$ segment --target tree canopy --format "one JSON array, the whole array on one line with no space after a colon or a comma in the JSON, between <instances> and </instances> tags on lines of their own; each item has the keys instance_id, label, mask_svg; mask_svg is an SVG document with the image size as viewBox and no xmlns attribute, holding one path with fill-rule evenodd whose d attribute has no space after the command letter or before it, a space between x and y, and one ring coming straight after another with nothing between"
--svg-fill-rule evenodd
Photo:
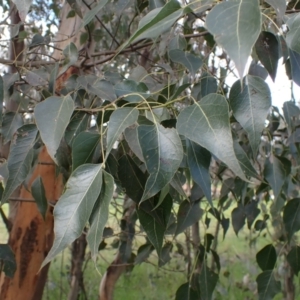
<instances>
[{"instance_id":1,"label":"tree canopy","mask_svg":"<svg viewBox=\"0 0 300 300\"><path fill-rule=\"evenodd\" d=\"M9 154L1 166L2 184L2 205L10 200L13 193L21 184L26 187L36 164L38 152L45 146L56 167L57 174L62 174L65 183L64 190L59 199L47 199L42 176L38 178L28 187L44 218L50 201L54 201L54 242L41 267L47 264L86 231L86 238L92 257L96 262L109 212L110 201L114 197L129 197L134 203L133 222L139 221L147 237L142 258L140 248L135 255L136 261L144 261L155 248L162 266L174 237L187 230L201 219L214 217L222 229L224 238L230 225L237 234L247 223L248 229L254 229L254 239L259 239L261 233L268 230L272 241L257 253L256 260L261 270L256 279L259 299L272 299L278 292L292 293L290 285L300 269L297 233L300 229L299 164L299 131L300 111L291 89L290 101L284 103L282 110L273 106L270 89L265 79L269 76L275 81L278 64L284 64L291 84L300 85L300 3L295 0L236 0L225 1L203 0L185 2L174 0L129 0L107 1L68 0L63 6L57 2L13 0L21 20L13 25L7 17L0 25L4 35L11 26L11 40L23 44L22 54L11 59L5 44L0 43L3 50L0 64L11 67L4 70L0 79L0 116L2 147L10 143ZM197 267L186 284L177 288L176 299L212 299L221 267L219 255L207 240L207 236L200 235L195 259ZM2 256L6 276L13 276L14 267L8 245L0 245L7 256ZM287 280L282 284L274 274L281 258L287 262ZM132 251L129 241L124 241L119 250L123 255L123 262L128 261ZM3 11L8 17L9 3L3 2ZM219 193L217 199L212 192L212 185L217 186ZM230 221L223 214L228 209L232 210ZM233 85L227 84L232 77L236 79Z\"/></svg>"}]
</instances>

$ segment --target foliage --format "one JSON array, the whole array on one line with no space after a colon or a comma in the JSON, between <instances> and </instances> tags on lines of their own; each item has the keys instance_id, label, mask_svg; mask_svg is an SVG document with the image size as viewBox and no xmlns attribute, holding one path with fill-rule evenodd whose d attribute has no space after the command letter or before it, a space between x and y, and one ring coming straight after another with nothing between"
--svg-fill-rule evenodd
<instances>
[{"instance_id":1,"label":"foliage","mask_svg":"<svg viewBox=\"0 0 300 300\"><path fill-rule=\"evenodd\" d=\"M51 59L53 45L50 37L25 25L25 34L21 35L18 25L13 28L26 43L26 55L23 61L13 61L19 73L7 73L0 78L0 103L18 102L17 112L3 109L1 134L5 142L12 142L7 164L8 177L4 178L5 186L1 203L7 202L15 189L26 180L32 169L36 158L34 154L43 144L67 181L64 192L54 209L55 225L55 242L43 265L49 262L75 240L88 227L87 239L94 260L96 260L113 192L129 196L136 204L136 215L148 238L147 243L137 252L136 263L141 263L154 248L159 256L159 265L166 263L172 249L173 237L197 224L202 216L206 216L205 225L209 228L209 216L216 218L225 238L230 222L223 214L229 207L232 211L231 223L236 234L247 224L249 230L254 230L254 240L269 232L273 242L257 252L257 262L262 271L256 278L259 299L271 299L279 292L288 292L289 286L280 283L276 269L282 259L287 262L287 272L299 273L299 249L296 234L300 229L299 166L299 129L300 111L291 93L291 101L284 103L283 112L272 106L270 89L265 80L268 73L274 81L278 63L284 63L290 79L299 85L300 27L299 1L270 1L247 0L229 1L204 0L185 3L176 1L100 1L91 5L74 0L69 2L69 19L80 18L80 44L70 43L62 52L64 57L60 62ZM188 275L189 281L178 288L176 299L212 299L220 271L220 260L215 244L211 247L207 236L200 236L194 242L196 254L193 271ZM43 182L39 179L32 187L32 193L44 217ZM15 0L21 19L24 23L31 4ZM213 202L211 187L213 182L220 187L219 200ZM236 76L236 81L232 86L227 86L228 79ZM251 68L245 69L250 55L252 60ZM9 60L1 59L2 63L12 64ZM57 79L64 78L62 86ZM210 240L219 238L217 233Z\"/></svg>"}]
</instances>

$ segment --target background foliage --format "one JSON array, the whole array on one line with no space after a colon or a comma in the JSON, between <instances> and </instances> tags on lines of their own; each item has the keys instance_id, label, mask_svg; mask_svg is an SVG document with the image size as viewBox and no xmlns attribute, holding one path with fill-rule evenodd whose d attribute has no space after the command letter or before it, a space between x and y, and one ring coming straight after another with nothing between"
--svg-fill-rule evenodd
<instances>
[{"instance_id":1,"label":"background foliage","mask_svg":"<svg viewBox=\"0 0 300 300\"><path fill-rule=\"evenodd\" d=\"M218 241L227 238L228 229L232 228L237 236L245 225L251 233L250 245L268 235L268 244L263 244L256 254L256 261L260 269L254 289L260 299L272 299L280 292L285 299L295 299L295 281L300 269L298 232L300 227L299 166L299 121L300 111L292 92L290 101L284 103L282 110L272 105L270 89L265 80L269 76L275 81L278 63L284 64L292 85L300 84L299 1L272 0L264 1L253 0L225 1L206 0L190 2L168 1L106 1L92 2L68 0L68 19L80 17L79 44L71 42L62 50L61 60L51 58L55 46L54 27L58 26L60 3L22 2L14 0L22 22L11 27L12 35L25 42L24 59L12 61L3 56L0 63L15 66L17 73L4 72L0 79L1 131L4 143L11 142L9 157L1 166L3 181L1 202L6 203L19 184L25 184L33 169L38 150L44 145L66 181L65 190L54 208L54 243L42 266L52 260L85 232L92 259L96 261L107 237L114 234L106 225L113 200L124 198L123 213L118 215L121 231L117 245L122 263L134 266L147 260L152 251L156 251L160 268L169 262L175 246L187 264L186 282L177 288L175 299L213 299L218 294L213 292L220 283L219 278L223 268L218 250ZM31 187L31 192L43 216L47 206L42 179L37 179ZM14 267L11 253L6 244L0 246L5 274L12 277ZM136 249L132 243L139 230L145 231L146 241ZM12 99L19 104L16 112L8 111L7 104ZM10 22L5 18L0 28L4 35ZM183 232L186 239L184 248L179 242ZM205 232L215 223L214 234ZM235 76L237 81L231 86L227 83ZM3 3L4 14L9 8L9 3ZM4 56L6 44L1 42Z\"/></svg>"}]
</instances>

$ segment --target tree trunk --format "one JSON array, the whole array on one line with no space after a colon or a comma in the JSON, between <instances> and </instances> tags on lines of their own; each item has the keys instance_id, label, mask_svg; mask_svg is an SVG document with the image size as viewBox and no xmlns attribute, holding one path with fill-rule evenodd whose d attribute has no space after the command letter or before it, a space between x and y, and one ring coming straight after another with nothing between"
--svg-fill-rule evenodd
<instances>
[{"instance_id":1,"label":"tree trunk","mask_svg":"<svg viewBox=\"0 0 300 300\"><path fill-rule=\"evenodd\" d=\"M83 279L83 272L82 268L84 260L86 248L87 246L86 235L87 234L83 233L82 234L79 238L74 241L72 245L71 256L71 273L70 271L71 279L71 285L70 290L68 296L68 300L77 300L79 297L80 292L82 292L84 296L85 295L85 291ZM86 295L84 299L87 299Z\"/></svg>"},{"instance_id":2,"label":"tree trunk","mask_svg":"<svg viewBox=\"0 0 300 300\"><path fill-rule=\"evenodd\" d=\"M49 155L45 147L43 147L38 159L38 164L33 172L27 187L22 187L20 193L14 193L13 197L15 201L10 201L10 221L12 225L8 242L15 254L17 269L13 278L5 277L4 273L1 273L0 282L0 300L30 300L32 299L37 300L42 298L45 283L46 283L49 264L40 270L41 264L52 246L54 237L53 228L53 207L49 206L45 221L42 217L34 201L21 201L24 200L33 199L30 190L32 182L39 176L41 177L45 188L46 198L53 206L59 198L63 190L63 180L61 174L57 176L55 164ZM66 2L62 10L62 21L60 30L57 36L57 47L64 48L63 42L69 44L72 38L74 43L76 39L79 44L79 38L74 35L79 33L77 29L80 24L78 17L69 19L65 19L70 7ZM22 60L24 48L24 43L19 41L17 36L11 42L10 60ZM12 5L11 16L11 24L18 24L20 20L18 13L14 5ZM9 145L1 145L0 153L2 157L7 157L9 150ZM15 111L14 100L6 104L7 111ZM52 58L60 59L62 51L55 50ZM15 72L18 70L13 66L10 72ZM61 82L58 82L57 86L61 86ZM66 42L66 34L69 39ZM60 43L59 40L65 40Z\"/></svg>"},{"instance_id":3,"label":"tree trunk","mask_svg":"<svg viewBox=\"0 0 300 300\"><path fill-rule=\"evenodd\" d=\"M45 220L42 217L35 202L21 201L33 198L29 190L33 181L40 175L44 184L46 197L51 203L55 203L60 196L63 188L62 179L61 175L57 177L55 171L55 166L45 147L43 147L38 158L38 163L32 175L28 185L28 190L23 186L21 189L18 203L9 238L9 244L15 254L17 269L13 278L4 277L4 273L1 274L0 285L0 299L4 300L33 299L41 299L43 288L46 281L46 277L47 269L39 272L41 264L50 249L52 245L54 236L53 231L53 207L49 206Z\"/></svg>"},{"instance_id":4,"label":"tree trunk","mask_svg":"<svg viewBox=\"0 0 300 300\"><path fill-rule=\"evenodd\" d=\"M116 283L119 278L125 271L129 261L131 253L132 240L134 236L134 231L135 221L132 217L135 211L135 204L128 196L124 196L124 210L123 217L121 221L121 227L122 233L120 234L121 238L121 244L117 253L116 257L107 269L101 281L99 289L99 300L113 300L113 294Z\"/></svg>"}]
</instances>

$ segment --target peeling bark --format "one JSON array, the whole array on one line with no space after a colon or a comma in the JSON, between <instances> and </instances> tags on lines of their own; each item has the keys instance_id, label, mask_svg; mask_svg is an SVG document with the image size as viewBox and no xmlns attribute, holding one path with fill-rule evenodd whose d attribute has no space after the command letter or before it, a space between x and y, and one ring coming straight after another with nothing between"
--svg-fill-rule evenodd
<instances>
[{"instance_id":1,"label":"peeling bark","mask_svg":"<svg viewBox=\"0 0 300 300\"><path fill-rule=\"evenodd\" d=\"M41 264L52 246L54 236L53 229L53 207L49 206L45 221L42 217L35 202L24 202L20 201L17 205L16 212L9 238L9 244L16 256L17 269L13 278L4 277L4 273L1 274L0 283L0 299L6 300L31 299L41 299L36 296L43 294L37 290L42 290L46 280L40 280L41 276L45 277L44 271L39 273ZM37 164L28 185L28 190L23 186L20 192L20 198L32 198L30 191L31 183L39 176L41 176L45 189L46 198L53 203L60 197L63 189L63 181L61 175L57 177L55 171L55 167L45 147L43 147L37 161L49 164Z\"/></svg>"}]
</instances>

